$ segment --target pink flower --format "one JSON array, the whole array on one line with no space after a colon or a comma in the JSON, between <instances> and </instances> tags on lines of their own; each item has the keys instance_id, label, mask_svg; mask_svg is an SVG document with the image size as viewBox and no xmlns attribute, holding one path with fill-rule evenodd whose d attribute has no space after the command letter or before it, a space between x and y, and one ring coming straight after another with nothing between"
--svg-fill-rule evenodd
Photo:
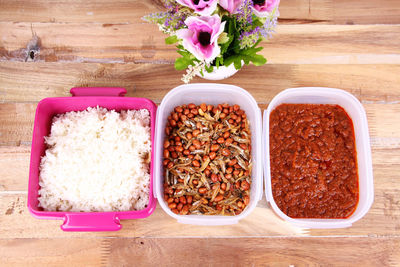
<instances>
[{"instance_id":1,"label":"pink flower","mask_svg":"<svg viewBox=\"0 0 400 267\"><path fill-rule=\"evenodd\" d=\"M192 9L197 13L203 16L207 16L212 14L215 10L217 6L218 2L218 0L177 0L175 1L182 5L186 6Z\"/></svg>"},{"instance_id":2,"label":"pink flower","mask_svg":"<svg viewBox=\"0 0 400 267\"><path fill-rule=\"evenodd\" d=\"M220 6L224 8L226 10L231 14L233 14L237 13L238 8L243 4L244 0L220 0L219 2Z\"/></svg>"},{"instance_id":3,"label":"pink flower","mask_svg":"<svg viewBox=\"0 0 400 267\"><path fill-rule=\"evenodd\" d=\"M224 30L225 22L221 23L221 18L217 15L212 15L214 16L188 17L185 21L185 23L188 27L188 29L182 29L177 31L176 34L179 39L182 39L182 43L183 47L195 56L198 60L204 60L208 63L212 62L220 53L220 48L217 41L219 36Z\"/></svg>"},{"instance_id":4,"label":"pink flower","mask_svg":"<svg viewBox=\"0 0 400 267\"><path fill-rule=\"evenodd\" d=\"M253 0L253 4L252 8L256 16L261 17L265 17L269 15L267 14L273 10L273 9L279 5L280 1L281 0Z\"/></svg>"}]
</instances>

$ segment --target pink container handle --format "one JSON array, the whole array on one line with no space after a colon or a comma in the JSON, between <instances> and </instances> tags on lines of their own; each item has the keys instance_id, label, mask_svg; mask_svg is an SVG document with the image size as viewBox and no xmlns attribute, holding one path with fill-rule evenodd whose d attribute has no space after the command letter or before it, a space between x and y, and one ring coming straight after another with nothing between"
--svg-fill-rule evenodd
<instances>
[{"instance_id":1,"label":"pink container handle","mask_svg":"<svg viewBox=\"0 0 400 267\"><path fill-rule=\"evenodd\" d=\"M71 89L70 92L73 96L123 96L127 93L126 89L117 87L77 87Z\"/></svg>"},{"instance_id":2,"label":"pink container handle","mask_svg":"<svg viewBox=\"0 0 400 267\"><path fill-rule=\"evenodd\" d=\"M116 231L120 230L122 226L121 226L118 218L117 218L115 213L97 213L99 214L93 213L66 213L65 216L64 224L60 226L63 231Z\"/></svg>"}]
</instances>

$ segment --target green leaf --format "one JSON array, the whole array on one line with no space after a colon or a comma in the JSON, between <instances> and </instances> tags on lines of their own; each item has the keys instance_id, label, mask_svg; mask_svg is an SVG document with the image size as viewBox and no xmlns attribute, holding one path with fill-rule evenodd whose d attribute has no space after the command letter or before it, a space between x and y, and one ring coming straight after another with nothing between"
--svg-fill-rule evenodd
<instances>
[{"instance_id":1,"label":"green leaf","mask_svg":"<svg viewBox=\"0 0 400 267\"><path fill-rule=\"evenodd\" d=\"M165 43L168 44L173 44L179 41L179 40L176 35L171 35L173 36L170 36L166 38L165 39Z\"/></svg>"},{"instance_id":2,"label":"green leaf","mask_svg":"<svg viewBox=\"0 0 400 267\"><path fill-rule=\"evenodd\" d=\"M210 65L210 66L205 65L205 70L209 73L211 73L213 70L213 66Z\"/></svg>"},{"instance_id":3,"label":"green leaf","mask_svg":"<svg viewBox=\"0 0 400 267\"><path fill-rule=\"evenodd\" d=\"M247 56L247 57L255 66L259 66L264 65L267 61L265 57L261 55L253 55L251 56Z\"/></svg>"},{"instance_id":4,"label":"green leaf","mask_svg":"<svg viewBox=\"0 0 400 267\"><path fill-rule=\"evenodd\" d=\"M234 64L235 69L238 70L242 67L241 60L242 59L239 58L235 59Z\"/></svg>"},{"instance_id":5,"label":"green leaf","mask_svg":"<svg viewBox=\"0 0 400 267\"><path fill-rule=\"evenodd\" d=\"M222 32L219 37L218 40L218 44L224 44L228 42L229 41L229 37L227 33L226 32Z\"/></svg>"},{"instance_id":6,"label":"green leaf","mask_svg":"<svg viewBox=\"0 0 400 267\"><path fill-rule=\"evenodd\" d=\"M175 69L178 70L183 70L187 68L191 63L192 65L193 60L191 60L185 57L180 57L182 58L177 58L175 62Z\"/></svg>"}]
</instances>

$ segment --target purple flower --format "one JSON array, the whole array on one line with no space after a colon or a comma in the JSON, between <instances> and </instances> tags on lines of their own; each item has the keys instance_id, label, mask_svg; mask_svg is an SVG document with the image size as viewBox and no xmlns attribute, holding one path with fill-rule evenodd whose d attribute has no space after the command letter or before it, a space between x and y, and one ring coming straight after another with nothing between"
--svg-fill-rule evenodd
<instances>
[{"instance_id":1,"label":"purple flower","mask_svg":"<svg viewBox=\"0 0 400 267\"><path fill-rule=\"evenodd\" d=\"M264 17L268 16L269 12L271 12L274 8L278 6L280 2L280 0L253 0L253 10L256 16L260 17Z\"/></svg>"},{"instance_id":2,"label":"purple flower","mask_svg":"<svg viewBox=\"0 0 400 267\"><path fill-rule=\"evenodd\" d=\"M218 0L177 0L175 1L182 5L186 6L192 9L197 13L203 16L207 16L212 14L215 10L217 6L218 2Z\"/></svg>"},{"instance_id":3,"label":"purple flower","mask_svg":"<svg viewBox=\"0 0 400 267\"><path fill-rule=\"evenodd\" d=\"M182 29L177 31L176 34L178 38L183 40L182 43L183 47L195 56L198 60L205 60L208 64L217 57L220 53L220 48L217 43L219 35L223 32L225 26L225 22L221 22L221 18L217 15L212 16L190 17L185 20L185 24L187 25L188 29Z\"/></svg>"},{"instance_id":4,"label":"purple flower","mask_svg":"<svg viewBox=\"0 0 400 267\"><path fill-rule=\"evenodd\" d=\"M220 0L219 2L220 6L224 8L226 10L231 14L233 14L237 13L238 9L243 5L244 0Z\"/></svg>"}]
</instances>

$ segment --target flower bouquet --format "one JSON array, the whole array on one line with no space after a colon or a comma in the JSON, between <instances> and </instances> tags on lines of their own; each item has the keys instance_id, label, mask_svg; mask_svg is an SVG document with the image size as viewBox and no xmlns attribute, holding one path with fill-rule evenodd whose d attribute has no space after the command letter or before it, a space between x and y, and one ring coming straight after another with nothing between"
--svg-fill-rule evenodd
<instances>
[{"instance_id":1,"label":"flower bouquet","mask_svg":"<svg viewBox=\"0 0 400 267\"><path fill-rule=\"evenodd\" d=\"M188 69L182 79L187 84L196 74L204 77L219 70L230 68L234 70L232 74L241 68L245 63L247 66L250 62L257 66L265 64L266 60L263 55L256 54L264 48L259 46L261 41L270 38L277 23L279 0L162 0L168 11L155 13L144 17L144 20L158 24L160 30L170 36L165 39L166 44L177 44L178 52L181 56L175 60L175 69L180 70Z\"/></svg>"}]
</instances>

